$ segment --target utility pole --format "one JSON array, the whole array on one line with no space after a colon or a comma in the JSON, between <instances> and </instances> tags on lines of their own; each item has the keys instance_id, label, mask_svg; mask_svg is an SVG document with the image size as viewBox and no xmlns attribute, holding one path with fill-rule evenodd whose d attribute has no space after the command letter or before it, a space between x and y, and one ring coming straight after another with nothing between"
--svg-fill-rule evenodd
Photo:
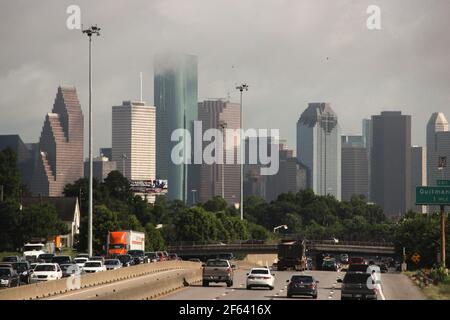
<instances>
[{"instance_id":1,"label":"utility pole","mask_svg":"<svg viewBox=\"0 0 450 320\"><path fill-rule=\"evenodd\" d=\"M92 115L92 36L95 35L100 36L100 29L96 25L82 31L82 33L87 35L89 38L89 192L89 204L88 239L88 251L89 257L93 255L92 245L93 235L93 146Z\"/></svg>"},{"instance_id":2,"label":"utility pole","mask_svg":"<svg viewBox=\"0 0 450 320\"><path fill-rule=\"evenodd\" d=\"M243 84L235 88L240 92L240 108L241 136L240 155L241 165L240 163L241 171L241 189L240 206L240 210L241 220L245 219L244 218L243 204L244 198L243 190L244 188L244 165L245 159L244 155L245 145L244 128L243 113L243 93L244 91L248 91L249 87L247 84Z\"/></svg>"}]
</instances>

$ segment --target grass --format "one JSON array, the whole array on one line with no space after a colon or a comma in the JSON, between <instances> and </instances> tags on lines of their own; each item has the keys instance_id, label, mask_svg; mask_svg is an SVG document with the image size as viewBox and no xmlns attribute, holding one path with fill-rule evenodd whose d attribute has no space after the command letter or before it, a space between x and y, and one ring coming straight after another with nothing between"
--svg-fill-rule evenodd
<instances>
[{"instance_id":1,"label":"grass","mask_svg":"<svg viewBox=\"0 0 450 320\"><path fill-rule=\"evenodd\" d=\"M432 284L430 284L426 286L422 284L417 284L417 282L413 280L413 281L421 290L426 297L432 300L450 300L450 276L448 276L446 280L443 281L436 285ZM411 278L417 273L415 272L404 272L405 275Z\"/></svg>"}]
</instances>

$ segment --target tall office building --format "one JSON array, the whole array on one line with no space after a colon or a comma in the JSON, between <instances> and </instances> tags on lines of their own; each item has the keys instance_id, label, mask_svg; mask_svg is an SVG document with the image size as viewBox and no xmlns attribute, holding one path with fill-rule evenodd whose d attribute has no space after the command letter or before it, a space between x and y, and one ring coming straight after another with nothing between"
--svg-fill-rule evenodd
<instances>
[{"instance_id":1,"label":"tall office building","mask_svg":"<svg viewBox=\"0 0 450 320\"><path fill-rule=\"evenodd\" d=\"M372 116L373 133L371 159L371 191L372 201L380 205L387 216L395 217L399 217L407 212L411 207L411 116L402 114L399 110L391 112L383 112L379 115Z\"/></svg>"},{"instance_id":2,"label":"tall office building","mask_svg":"<svg viewBox=\"0 0 450 320\"><path fill-rule=\"evenodd\" d=\"M342 194L342 200L347 201L351 200L351 197L355 195L362 195L368 200L369 181L368 172L369 174L368 163L368 157L367 150L364 146L363 136L342 136L342 178L341 182Z\"/></svg>"},{"instance_id":3,"label":"tall office building","mask_svg":"<svg viewBox=\"0 0 450 320\"><path fill-rule=\"evenodd\" d=\"M362 124L363 132L363 145L366 149L368 161L368 179L369 183L368 194L368 200L371 201L371 163L372 141L372 134L373 136L372 127L372 120L370 119L363 119L363 126Z\"/></svg>"},{"instance_id":4,"label":"tall office building","mask_svg":"<svg viewBox=\"0 0 450 320\"><path fill-rule=\"evenodd\" d=\"M206 101L198 103L198 120L202 122L202 133L209 129L217 129L223 132L223 148L222 155L224 164L202 164L200 167L200 177L199 200L204 203L215 196L222 196L223 190L224 198L228 204L233 205L240 202L240 192L241 188L240 177L240 166L237 161L239 145L238 139L235 140L232 146L226 146L227 137L226 133L226 129L240 129L240 104L232 103L219 99ZM229 152L234 155L234 163L226 164L226 157ZM204 142L202 151L210 143Z\"/></svg>"},{"instance_id":5,"label":"tall office building","mask_svg":"<svg viewBox=\"0 0 450 320\"><path fill-rule=\"evenodd\" d=\"M108 176L111 172L117 170L117 163L114 161L110 161L108 157L102 156L100 156L93 159L93 178L97 179L98 183L104 182L104 181ZM84 175L87 179L89 176L89 161L87 160L84 164Z\"/></svg>"},{"instance_id":6,"label":"tall office building","mask_svg":"<svg viewBox=\"0 0 450 320\"><path fill-rule=\"evenodd\" d=\"M155 58L154 69L154 101L156 108L157 130L157 175L158 179L168 180L168 195L169 199L173 200L177 199L186 202L192 203L194 194L193 190L198 190L199 186L199 165L190 165L186 164L176 165L171 161L171 154L173 147L177 145L179 141L171 142L171 136L175 129L186 129L190 131L193 138L193 122L198 119L198 84L197 69L198 62L196 56L188 55L160 55Z\"/></svg>"},{"instance_id":7,"label":"tall office building","mask_svg":"<svg viewBox=\"0 0 450 320\"><path fill-rule=\"evenodd\" d=\"M130 180L140 181L141 180L154 180L156 177L156 157L155 153L156 147L156 114L155 107L146 105L144 102L136 102L124 101L122 106L112 106L112 161L116 162L117 169Z\"/></svg>"},{"instance_id":8,"label":"tall office building","mask_svg":"<svg viewBox=\"0 0 450 320\"><path fill-rule=\"evenodd\" d=\"M449 124L444 114L440 112L438 113L433 113L427 125L427 182L428 186L437 186L437 180L450 180L450 137ZM447 157L447 167L443 168L439 168L439 158L443 157ZM434 212L439 210L439 208L435 206L431 206L428 212Z\"/></svg>"},{"instance_id":9,"label":"tall office building","mask_svg":"<svg viewBox=\"0 0 450 320\"><path fill-rule=\"evenodd\" d=\"M419 186L427 186L427 174L426 157L426 153L422 147L417 146L413 146L411 149L411 208L418 212L423 213L427 213L427 207L420 205L416 205L415 201L416 187Z\"/></svg>"},{"instance_id":10,"label":"tall office building","mask_svg":"<svg viewBox=\"0 0 450 320\"><path fill-rule=\"evenodd\" d=\"M328 103L311 103L308 107L302 114L297 124L297 159L308 168L308 185L317 195L326 195L330 194L334 196L339 200L341 199L341 136L337 116Z\"/></svg>"},{"instance_id":11,"label":"tall office building","mask_svg":"<svg viewBox=\"0 0 450 320\"><path fill-rule=\"evenodd\" d=\"M35 194L40 194L44 196L57 197L62 195L65 186L83 177L83 134L84 124L82 112L75 87L59 87L54 104L52 112L47 114L44 124L39 143L39 153L36 165L34 169L31 185L31 191Z\"/></svg>"}]
</instances>

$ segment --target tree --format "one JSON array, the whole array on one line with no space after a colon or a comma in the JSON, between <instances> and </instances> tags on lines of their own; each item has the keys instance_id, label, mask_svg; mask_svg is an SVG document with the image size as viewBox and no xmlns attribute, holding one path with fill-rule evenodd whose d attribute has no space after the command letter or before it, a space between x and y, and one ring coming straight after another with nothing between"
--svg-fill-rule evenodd
<instances>
[{"instance_id":1,"label":"tree","mask_svg":"<svg viewBox=\"0 0 450 320\"><path fill-rule=\"evenodd\" d=\"M21 238L21 233L19 233L18 226L20 226L20 211L19 209L20 205L17 201L9 199L0 204L0 251L14 251L23 245Z\"/></svg>"},{"instance_id":2,"label":"tree","mask_svg":"<svg viewBox=\"0 0 450 320\"><path fill-rule=\"evenodd\" d=\"M131 192L130 184L129 180L125 177L118 171L111 171L107 177L104 181L103 185L105 193L108 197L117 199L125 202L130 203L133 197L132 190Z\"/></svg>"},{"instance_id":3,"label":"tree","mask_svg":"<svg viewBox=\"0 0 450 320\"><path fill-rule=\"evenodd\" d=\"M226 210L227 206L227 202L221 197L220 196L216 196L206 202L203 206L204 209L210 212L217 212Z\"/></svg>"},{"instance_id":4,"label":"tree","mask_svg":"<svg viewBox=\"0 0 450 320\"><path fill-rule=\"evenodd\" d=\"M149 223L145 226L146 238L146 246L147 250L152 251L157 251L164 250L166 246L165 247L165 242L163 237L160 231L156 229L156 228L153 224Z\"/></svg>"},{"instance_id":5,"label":"tree","mask_svg":"<svg viewBox=\"0 0 450 320\"><path fill-rule=\"evenodd\" d=\"M17 157L13 149L7 148L0 152L0 187L3 186L4 199L19 200L20 182L20 176L19 171L17 165Z\"/></svg>"}]
</instances>

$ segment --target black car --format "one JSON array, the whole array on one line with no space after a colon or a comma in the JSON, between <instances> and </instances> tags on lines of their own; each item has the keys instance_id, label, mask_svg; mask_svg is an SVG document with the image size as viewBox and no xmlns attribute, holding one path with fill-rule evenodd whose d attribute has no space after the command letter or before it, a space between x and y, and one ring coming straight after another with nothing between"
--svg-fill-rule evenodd
<instances>
[{"instance_id":1,"label":"black car","mask_svg":"<svg viewBox=\"0 0 450 320\"><path fill-rule=\"evenodd\" d=\"M124 254L126 255L118 255L116 258L121 262L123 267L128 267L134 265L134 261L132 256L128 254Z\"/></svg>"},{"instance_id":2,"label":"black car","mask_svg":"<svg viewBox=\"0 0 450 320\"><path fill-rule=\"evenodd\" d=\"M343 280L339 279L337 281L342 283L341 292L341 300L350 300L354 299L361 300L377 300L377 290L371 285L375 285L374 281L369 273L357 273L353 272L346 274Z\"/></svg>"},{"instance_id":3,"label":"black car","mask_svg":"<svg viewBox=\"0 0 450 320\"><path fill-rule=\"evenodd\" d=\"M13 263L21 261L20 257L16 256L5 256L4 258L3 256L2 262L6 262Z\"/></svg>"},{"instance_id":4,"label":"black car","mask_svg":"<svg viewBox=\"0 0 450 320\"><path fill-rule=\"evenodd\" d=\"M12 265L14 270L19 274L21 284L22 283L28 284L30 283L31 271L30 263L27 261L23 262L17 262Z\"/></svg>"},{"instance_id":5,"label":"black car","mask_svg":"<svg viewBox=\"0 0 450 320\"><path fill-rule=\"evenodd\" d=\"M51 261L51 263L56 263L60 265L63 264L71 264L72 262L71 257L69 256L54 256Z\"/></svg>"},{"instance_id":6,"label":"black car","mask_svg":"<svg viewBox=\"0 0 450 320\"><path fill-rule=\"evenodd\" d=\"M145 256L144 251L140 250L129 250L128 253L130 255L133 257L134 264L149 263L149 258Z\"/></svg>"},{"instance_id":7,"label":"black car","mask_svg":"<svg viewBox=\"0 0 450 320\"><path fill-rule=\"evenodd\" d=\"M337 263L335 259L324 259L322 265L322 270L325 271L338 271L338 267Z\"/></svg>"},{"instance_id":8,"label":"black car","mask_svg":"<svg viewBox=\"0 0 450 320\"><path fill-rule=\"evenodd\" d=\"M39 260L43 260L46 263L52 263L52 260L55 255L53 254L47 253L43 253L45 254L40 254L38 257Z\"/></svg>"},{"instance_id":9,"label":"black car","mask_svg":"<svg viewBox=\"0 0 450 320\"><path fill-rule=\"evenodd\" d=\"M292 275L290 282L288 279L287 297L290 298L294 296L310 296L314 299L317 299L318 295L318 285L319 281L315 280L315 278L311 276L305 275Z\"/></svg>"},{"instance_id":10,"label":"black car","mask_svg":"<svg viewBox=\"0 0 450 320\"><path fill-rule=\"evenodd\" d=\"M146 252L145 255L149 260L150 263L159 261L159 256L155 253L157 252Z\"/></svg>"},{"instance_id":11,"label":"black car","mask_svg":"<svg viewBox=\"0 0 450 320\"><path fill-rule=\"evenodd\" d=\"M2 268L4 267L0 268L0 288L7 288L16 287L20 285L20 279L18 273L12 268Z\"/></svg>"},{"instance_id":12,"label":"black car","mask_svg":"<svg viewBox=\"0 0 450 320\"><path fill-rule=\"evenodd\" d=\"M348 267L347 272L350 273L355 273L353 272L362 273L370 273L369 266L365 264L352 264Z\"/></svg>"}]
</instances>

